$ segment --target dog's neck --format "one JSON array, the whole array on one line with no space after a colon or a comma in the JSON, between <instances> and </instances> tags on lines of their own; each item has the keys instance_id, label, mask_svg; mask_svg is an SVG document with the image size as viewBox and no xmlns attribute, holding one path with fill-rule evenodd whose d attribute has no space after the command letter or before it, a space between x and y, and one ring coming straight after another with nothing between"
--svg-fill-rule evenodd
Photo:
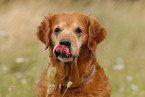
<instances>
[{"instance_id":1,"label":"dog's neck","mask_svg":"<svg viewBox=\"0 0 145 97\"><path fill-rule=\"evenodd\" d=\"M51 64L57 68L57 72L55 78L53 79L62 85L67 86L65 85L69 82L67 81L72 81L73 83L72 87L76 87L81 84L82 84L84 80L84 76L88 74L92 71L92 66L94 62L95 61L97 60L91 59L95 57L95 54L92 54L89 49L85 46L84 46L81 52L78 57L73 60L74 61L68 62L64 62L58 61L54 54L53 55L52 48L49 49L50 51Z\"/></svg>"}]
</instances>

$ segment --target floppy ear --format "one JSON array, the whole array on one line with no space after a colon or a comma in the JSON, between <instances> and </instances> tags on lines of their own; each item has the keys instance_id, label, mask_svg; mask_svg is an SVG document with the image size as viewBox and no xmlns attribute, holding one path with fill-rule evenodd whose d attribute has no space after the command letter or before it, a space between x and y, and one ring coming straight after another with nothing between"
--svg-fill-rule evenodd
<instances>
[{"instance_id":1,"label":"floppy ear","mask_svg":"<svg viewBox=\"0 0 145 97\"><path fill-rule=\"evenodd\" d=\"M97 46L101 41L105 39L107 33L105 29L101 27L98 21L92 16L87 16L89 17L88 20L89 18L88 25L88 41L87 45L90 50L94 52L96 50Z\"/></svg>"},{"instance_id":2,"label":"floppy ear","mask_svg":"<svg viewBox=\"0 0 145 97\"><path fill-rule=\"evenodd\" d=\"M45 17L41 23L41 24L42 25L38 26L38 30L37 30L36 34L39 40L44 43L46 47L44 48L47 49L50 43L50 34L51 30L50 32L51 24L51 22L52 14L49 14L49 16Z\"/></svg>"}]
</instances>

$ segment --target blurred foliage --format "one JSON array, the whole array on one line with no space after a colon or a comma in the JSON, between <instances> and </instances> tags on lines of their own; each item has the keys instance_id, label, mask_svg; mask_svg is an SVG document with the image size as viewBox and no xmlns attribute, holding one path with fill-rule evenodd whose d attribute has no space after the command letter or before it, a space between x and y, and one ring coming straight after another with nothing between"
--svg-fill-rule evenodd
<instances>
[{"instance_id":1,"label":"blurred foliage","mask_svg":"<svg viewBox=\"0 0 145 97\"><path fill-rule=\"evenodd\" d=\"M87 15L90 14L94 15L101 25L107 29L108 34L106 40L99 45L96 52L99 63L102 65L107 75L111 81L112 87L112 97L145 97L145 89L144 84L145 80L144 76L145 72L144 70L145 64L145 46L144 44L145 40L144 35L145 37L145 1L141 0L40 0L0 0L0 81L1 79L0 88L0 97L9 97L9 87L15 87L13 93L13 97L35 97L35 90L36 84L40 78L41 74L48 64L49 60L49 52L44 50L44 46L37 38L35 34L37 27L45 16L47 16L48 12L54 12L75 11L83 13Z\"/></svg>"}]
</instances>

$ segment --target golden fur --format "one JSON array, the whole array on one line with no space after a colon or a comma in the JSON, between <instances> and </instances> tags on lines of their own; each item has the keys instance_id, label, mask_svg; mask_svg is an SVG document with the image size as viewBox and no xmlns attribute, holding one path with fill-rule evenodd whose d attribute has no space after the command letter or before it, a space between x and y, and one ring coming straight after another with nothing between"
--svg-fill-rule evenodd
<instances>
[{"instance_id":1,"label":"golden fur","mask_svg":"<svg viewBox=\"0 0 145 97\"><path fill-rule=\"evenodd\" d=\"M64 97L110 97L111 91L111 89L110 82L106 76L103 69L102 68L98 63L96 60L95 51L97 46L105 37L107 33L105 29L101 27L98 21L92 16L87 16L83 14L75 12L67 12L63 13L52 13L48 15L50 16L45 17L40 26L38 27L37 36L45 45L47 50L47 48L49 48L50 56L50 63L51 65L56 67L57 71L56 75L54 79L51 83L55 83L55 88L52 94L48 96L55 97L61 97L66 89L66 85L68 81L72 81L73 83L72 87L68 89ZM62 39L69 39L71 42L71 47L70 52L73 56L72 58L68 58L68 60L60 59L62 61L58 61L53 51L55 47L55 46L59 45L59 41ZM47 78L47 68L42 75L42 77L39 83L38 83L36 91L37 97L46 97L47 83L48 83ZM88 74L92 71L92 65L95 65L95 70L91 77L86 81L85 80L84 76ZM83 32L79 34L74 33L77 28L80 28ZM53 31L57 28L58 28L62 29L60 33L56 33Z\"/></svg>"}]
</instances>

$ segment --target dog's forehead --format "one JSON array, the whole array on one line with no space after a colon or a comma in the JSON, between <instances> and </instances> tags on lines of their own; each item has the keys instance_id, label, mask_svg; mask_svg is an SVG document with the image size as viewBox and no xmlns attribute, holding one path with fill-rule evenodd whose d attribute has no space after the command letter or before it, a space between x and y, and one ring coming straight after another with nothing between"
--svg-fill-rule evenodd
<instances>
[{"instance_id":1,"label":"dog's forehead","mask_svg":"<svg viewBox=\"0 0 145 97\"><path fill-rule=\"evenodd\" d=\"M71 25L76 26L86 26L87 22L86 24L86 17L88 17L82 14L76 13L56 13L58 14L54 14L53 19L53 23L59 25L64 26L68 25L66 26L73 26Z\"/></svg>"}]
</instances>

